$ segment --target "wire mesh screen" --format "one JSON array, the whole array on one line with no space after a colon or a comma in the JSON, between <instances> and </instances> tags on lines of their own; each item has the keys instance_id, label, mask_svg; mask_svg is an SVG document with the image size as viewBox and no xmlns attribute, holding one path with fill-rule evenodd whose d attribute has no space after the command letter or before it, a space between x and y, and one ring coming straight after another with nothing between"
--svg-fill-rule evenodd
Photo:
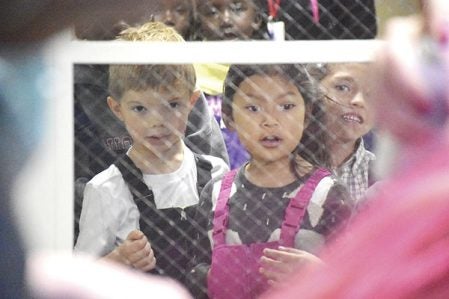
<instances>
[{"instance_id":1,"label":"wire mesh screen","mask_svg":"<svg viewBox=\"0 0 449 299\"><path fill-rule=\"evenodd\" d=\"M374 38L377 33L375 6L374 1L351 1L347 0L333 1L318 1L319 11L319 22L314 22L309 0L291 1L282 1L280 12L280 19L285 22L286 38L291 40L306 39L367 39Z\"/></svg>"},{"instance_id":2,"label":"wire mesh screen","mask_svg":"<svg viewBox=\"0 0 449 299\"><path fill-rule=\"evenodd\" d=\"M336 1L326 0L315 1L307 0L284 0L280 1L256 0L229 1L225 2L204 0L194 0L158 1L148 1L146 10L124 14L122 18L118 17L101 20L93 24L78 24L76 28L77 38L91 40L110 40L115 38L120 32L128 27L144 23L150 20L162 22L174 27L186 40L220 40L243 39L268 39L272 37L267 24L273 21L284 22L285 38L289 40L330 39L367 39L374 38L377 33L377 22L375 0L340 0Z\"/></svg>"},{"instance_id":3,"label":"wire mesh screen","mask_svg":"<svg viewBox=\"0 0 449 299\"><path fill-rule=\"evenodd\" d=\"M218 94L198 93L181 78L186 74L178 70L186 65L111 65L113 70L121 68L125 70L115 72L111 80L108 65L75 65L75 227L76 249L100 256L107 255L128 238L131 231L140 229L149 241L156 260L156 266L151 272L170 276L186 284L196 297L217 292L231 298L237 288L256 295L265 290L267 277L258 274L264 248L275 248L280 245L316 253L347 220L370 183L368 166L372 159L362 140L372 127L369 105L364 97L369 91L363 76L370 65L363 63L319 64L230 65L225 74L223 92ZM331 151L341 138L352 138L349 163L335 164ZM249 281L233 278L242 271L250 271ZM220 245L233 244L232 250L217 251ZM228 292L220 287L222 280L232 287ZM236 171L223 178L229 166ZM267 164L283 166L275 172ZM240 252L238 244L247 248ZM181 147L176 138L182 138Z\"/></svg>"},{"instance_id":4,"label":"wire mesh screen","mask_svg":"<svg viewBox=\"0 0 449 299\"><path fill-rule=\"evenodd\" d=\"M370 170L375 157L371 152L373 120L369 82L365 77L369 70L369 63L259 64L237 64L208 63L192 65L74 64L75 146L75 249L100 257L108 255L120 248L121 261L142 270L169 276L185 284L196 298L253 298L265 291L278 272L288 272L294 263L276 267L278 255L306 252L313 256L343 227L374 180ZM284 22L286 39L367 39L375 37L377 30L374 1L282 1L279 6L272 6L278 1L241 1L224 4L218 1L197 0L195 5L186 5L187 0L153 3L160 8L144 12L148 19L162 21L176 29L187 40L269 39L273 37L267 26L272 22ZM76 29L78 38L96 40L113 38L122 29L140 22L122 19L118 27L101 24L88 24ZM156 264L134 259L137 253L156 256ZM129 253L129 244L141 241L142 250ZM188 20L189 30L184 31L176 20ZM131 233L140 230L146 239Z\"/></svg>"}]
</instances>

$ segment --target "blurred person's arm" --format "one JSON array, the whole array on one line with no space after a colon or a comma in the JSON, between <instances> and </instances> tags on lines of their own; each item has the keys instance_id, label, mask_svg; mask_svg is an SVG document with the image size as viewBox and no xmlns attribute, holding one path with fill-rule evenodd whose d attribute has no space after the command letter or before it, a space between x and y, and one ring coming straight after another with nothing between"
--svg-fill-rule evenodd
<instances>
[{"instance_id":1,"label":"blurred person's arm","mask_svg":"<svg viewBox=\"0 0 449 299\"><path fill-rule=\"evenodd\" d=\"M27 261L27 279L30 291L35 299L64 298L101 299L128 298L171 298L186 299L191 298L187 291L178 283L173 280L159 276L145 274L137 271L132 270L115 263L107 263L94 260L85 256L79 255L75 256L60 254L41 254L31 256Z\"/></svg>"}]
</instances>

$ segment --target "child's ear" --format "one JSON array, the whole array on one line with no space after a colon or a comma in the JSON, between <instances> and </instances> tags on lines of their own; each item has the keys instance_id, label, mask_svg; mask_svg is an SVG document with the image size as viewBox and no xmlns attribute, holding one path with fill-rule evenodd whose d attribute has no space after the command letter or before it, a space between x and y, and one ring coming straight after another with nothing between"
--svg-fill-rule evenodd
<instances>
[{"instance_id":1,"label":"child's ear","mask_svg":"<svg viewBox=\"0 0 449 299\"><path fill-rule=\"evenodd\" d=\"M121 112L121 107L120 103L110 96L108 96L107 99L107 103L110 109L114 114L114 115L122 121L123 121L122 110Z\"/></svg>"},{"instance_id":2,"label":"child's ear","mask_svg":"<svg viewBox=\"0 0 449 299\"><path fill-rule=\"evenodd\" d=\"M260 28L261 27L263 18L261 14L259 13L258 13L255 18L251 25L254 30L254 31L258 31Z\"/></svg>"},{"instance_id":3,"label":"child's ear","mask_svg":"<svg viewBox=\"0 0 449 299\"><path fill-rule=\"evenodd\" d=\"M201 94L201 91L200 90L196 90L191 94L189 102L192 108L194 106L196 102L199 98Z\"/></svg>"},{"instance_id":4,"label":"child's ear","mask_svg":"<svg viewBox=\"0 0 449 299\"><path fill-rule=\"evenodd\" d=\"M308 127L308 126L311 122L310 118L313 116L311 116L312 114L312 110L311 112L312 108L310 107L306 107L304 119L304 125L303 127L304 129Z\"/></svg>"},{"instance_id":5,"label":"child's ear","mask_svg":"<svg viewBox=\"0 0 449 299\"><path fill-rule=\"evenodd\" d=\"M229 131L234 131L236 130L234 124L233 120L231 118L224 114L222 114L222 119L227 129L231 130Z\"/></svg>"},{"instance_id":6,"label":"child's ear","mask_svg":"<svg viewBox=\"0 0 449 299\"><path fill-rule=\"evenodd\" d=\"M304 130L310 123L310 118L309 117L305 117L304 120L304 126L303 124Z\"/></svg>"}]
</instances>

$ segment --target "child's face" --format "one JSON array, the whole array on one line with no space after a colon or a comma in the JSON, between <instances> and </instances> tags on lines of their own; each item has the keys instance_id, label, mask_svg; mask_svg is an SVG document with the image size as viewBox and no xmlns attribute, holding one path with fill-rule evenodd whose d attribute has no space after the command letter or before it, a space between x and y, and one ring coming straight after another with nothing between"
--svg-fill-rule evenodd
<instances>
[{"instance_id":1,"label":"child's face","mask_svg":"<svg viewBox=\"0 0 449 299\"><path fill-rule=\"evenodd\" d=\"M327 96L326 105L327 127L332 137L340 143L349 143L356 142L359 138L367 133L373 127L374 119L374 113L372 105L367 99L369 95L369 83L366 79L366 73L369 66L365 64L335 64L330 66L330 74L320 81L325 90Z\"/></svg>"},{"instance_id":2,"label":"child's face","mask_svg":"<svg viewBox=\"0 0 449 299\"><path fill-rule=\"evenodd\" d=\"M240 85L234 96L232 105L233 113L232 128L236 130L242 143L251 155L252 160L270 162L288 159L290 154L299 143L303 133L305 113L305 106L303 98L296 86L279 76L270 76L254 75L245 79Z\"/></svg>"},{"instance_id":3,"label":"child's face","mask_svg":"<svg viewBox=\"0 0 449 299\"><path fill-rule=\"evenodd\" d=\"M173 27L179 34L186 38L190 29L193 24L191 24L192 18L192 6L190 1L186 0L165 0L159 2L152 13L154 17L154 21L162 22L169 26Z\"/></svg>"},{"instance_id":4,"label":"child's face","mask_svg":"<svg viewBox=\"0 0 449 299\"><path fill-rule=\"evenodd\" d=\"M188 116L198 96L197 92L191 94L186 87L176 86L165 86L155 89L149 88L143 91L139 91L129 90L125 92L122 98L119 102L110 97L108 99L108 103L111 109L119 119L123 121L129 134L130 134L133 140L133 148L137 151L143 154L149 151L155 154L164 153L173 146L179 143L185 132Z\"/></svg>"},{"instance_id":5,"label":"child's face","mask_svg":"<svg viewBox=\"0 0 449 299\"><path fill-rule=\"evenodd\" d=\"M250 39L255 31L259 29L261 22L257 12L258 10L252 0L198 0L198 14L200 22L200 33L203 39L210 40L243 40Z\"/></svg>"},{"instance_id":6,"label":"child's face","mask_svg":"<svg viewBox=\"0 0 449 299\"><path fill-rule=\"evenodd\" d=\"M132 27L140 26L145 23L151 20L163 22L169 26L173 27L185 38L191 26L192 14L192 4L187 0L145 0L145 9L137 10L130 9L128 10L124 10L122 14L114 16L108 19L103 20L96 32L91 32L89 35L102 35L97 38L112 40L116 38L121 32L131 26ZM81 28L83 30L87 29Z\"/></svg>"}]
</instances>

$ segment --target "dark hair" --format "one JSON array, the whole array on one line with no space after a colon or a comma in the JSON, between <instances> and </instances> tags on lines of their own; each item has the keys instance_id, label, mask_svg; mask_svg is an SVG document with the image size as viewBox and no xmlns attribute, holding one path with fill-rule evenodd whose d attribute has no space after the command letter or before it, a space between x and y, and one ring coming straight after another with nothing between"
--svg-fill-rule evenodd
<instances>
[{"instance_id":1,"label":"dark hair","mask_svg":"<svg viewBox=\"0 0 449 299\"><path fill-rule=\"evenodd\" d=\"M339 63L311 63L306 65L306 69L309 74L317 81L320 82L326 77L334 73L336 68L340 66L366 65L366 66L370 65L370 62L341 62Z\"/></svg>"},{"instance_id":2,"label":"dark hair","mask_svg":"<svg viewBox=\"0 0 449 299\"><path fill-rule=\"evenodd\" d=\"M305 113L305 121L307 125L303 131L303 135L296 149L293 153L292 157L298 155L313 165L326 167L330 167L330 160L326 145L327 132L324 121L325 113L321 90L316 82L307 72L303 65L295 64L276 64L254 65L231 65L225 80L223 93L222 108L223 119L225 124L229 126L229 121L233 119L233 111L232 106L233 98L237 90L244 80L254 75L271 76L278 75L286 79L297 87L304 100L306 110ZM298 163L297 159L292 159L292 168L295 169L294 173L298 175L296 170Z\"/></svg>"},{"instance_id":3,"label":"dark hair","mask_svg":"<svg viewBox=\"0 0 449 299\"><path fill-rule=\"evenodd\" d=\"M331 71L329 63L313 63L305 65L308 72L315 80L319 82L329 75Z\"/></svg>"}]
</instances>

